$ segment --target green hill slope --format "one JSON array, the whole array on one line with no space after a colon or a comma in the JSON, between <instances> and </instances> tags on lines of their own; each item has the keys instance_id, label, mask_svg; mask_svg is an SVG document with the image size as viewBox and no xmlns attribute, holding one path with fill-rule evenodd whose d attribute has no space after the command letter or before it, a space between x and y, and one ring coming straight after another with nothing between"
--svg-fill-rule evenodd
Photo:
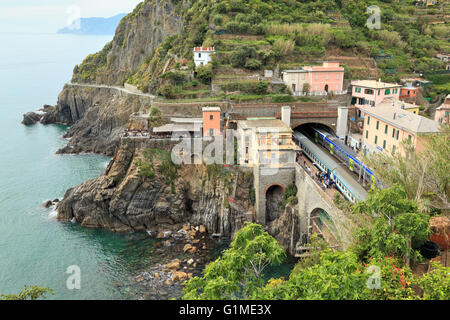
<instances>
[{"instance_id":1,"label":"green hill slope","mask_svg":"<svg viewBox=\"0 0 450 320\"><path fill-rule=\"evenodd\" d=\"M121 21L113 41L97 54L88 56L82 64L75 67L73 81L118 84L128 83L136 85L144 92L159 93L169 98L194 98L214 95L207 86L201 84L202 80L207 81L212 72L215 80L241 78L264 69L289 68L309 63L319 63L324 60L338 61L346 67L346 79L367 78L381 78L386 81L396 81L416 70L428 72L445 68L444 63L433 58L437 53L450 51L449 39L450 33L448 1L442 1L437 5L427 8L419 2L408 0L389 1L335 0L300 1L292 0L146 0ZM193 68L192 50L193 46L215 46L218 53L213 62L213 70L202 70L200 78L194 81L189 75ZM367 8L372 5L379 6L381 15L381 30L370 30L366 25L369 15ZM448 93L448 75L444 76L438 90Z\"/></svg>"}]
</instances>

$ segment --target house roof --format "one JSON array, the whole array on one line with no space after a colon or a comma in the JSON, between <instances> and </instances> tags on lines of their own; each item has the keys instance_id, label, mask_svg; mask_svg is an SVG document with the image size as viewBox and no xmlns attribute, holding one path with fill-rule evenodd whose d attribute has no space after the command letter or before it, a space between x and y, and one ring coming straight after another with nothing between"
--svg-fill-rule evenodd
<instances>
[{"instance_id":1,"label":"house roof","mask_svg":"<svg viewBox=\"0 0 450 320\"><path fill-rule=\"evenodd\" d=\"M213 47L195 47L194 50L194 52L215 52L215 48Z\"/></svg>"},{"instance_id":2,"label":"house roof","mask_svg":"<svg viewBox=\"0 0 450 320\"><path fill-rule=\"evenodd\" d=\"M197 124L193 123L186 123L182 124L167 124L163 126L155 128L153 128L153 132L156 133L161 133L182 132L197 132L201 131L202 125Z\"/></svg>"},{"instance_id":3,"label":"house roof","mask_svg":"<svg viewBox=\"0 0 450 320\"><path fill-rule=\"evenodd\" d=\"M419 105L408 103L397 99L391 98L387 98L377 105L377 107L382 106L389 106L393 107L407 110L410 109L415 109L420 107Z\"/></svg>"},{"instance_id":4,"label":"house roof","mask_svg":"<svg viewBox=\"0 0 450 320\"><path fill-rule=\"evenodd\" d=\"M174 117L176 118L171 118L171 122L176 123L203 123L203 119L201 118L178 118Z\"/></svg>"},{"instance_id":5,"label":"house roof","mask_svg":"<svg viewBox=\"0 0 450 320\"><path fill-rule=\"evenodd\" d=\"M205 112L220 112L221 110L221 108L219 107L206 107L202 108L202 111Z\"/></svg>"},{"instance_id":6,"label":"house roof","mask_svg":"<svg viewBox=\"0 0 450 320\"><path fill-rule=\"evenodd\" d=\"M376 107L359 107L364 113L374 117L392 125L393 126L409 132L414 134L421 133L435 133L439 132L439 123L432 120L419 115L417 115L403 109L396 107L391 104L387 103L383 104L380 104Z\"/></svg>"},{"instance_id":7,"label":"house roof","mask_svg":"<svg viewBox=\"0 0 450 320\"><path fill-rule=\"evenodd\" d=\"M254 129L258 132L266 132L272 130L282 132L292 132L292 129L288 126L282 121L278 119L274 118L248 118L247 120L243 120L237 121L240 127L245 130L250 129Z\"/></svg>"},{"instance_id":8,"label":"house roof","mask_svg":"<svg viewBox=\"0 0 450 320\"><path fill-rule=\"evenodd\" d=\"M352 81L351 84L353 86L358 86L370 88L375 89L382 89L389 88L402 87L402 85L394 84L390 83L386 83L375 80L355 80L357 81Z\"/></svg>"}]
</instances>

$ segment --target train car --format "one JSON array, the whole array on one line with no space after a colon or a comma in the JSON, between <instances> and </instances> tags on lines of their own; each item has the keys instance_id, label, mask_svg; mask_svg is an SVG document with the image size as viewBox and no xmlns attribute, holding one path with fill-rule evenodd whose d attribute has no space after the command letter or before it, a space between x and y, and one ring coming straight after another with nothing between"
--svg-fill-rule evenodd
<instances>
[{"instance_id":1,"label":"train car","mask_svg":"<svg viewBox=\"0 0 450 320\"><path fill-rule=\"evenodd\" d=\"M330 151L330 154L334 155L346 165L349 170L354 172L364 179L364 181L369 184L377 180L374 176L373 172L359 160L357 155L352 149L347 146L340 140L336 137L329 133L323 130L317 128L313 128L315 136L314 137L316 143L318 143Z\"/></svg>"},{"instance_id":2,"label":"train car","mask_svg":"<svg viewBox=\"0 0 450 320\"><path fill-rule=\"evenodd\" d=\"M338 189L348 200L354 203L357 201L364 201L367 197L367 193L365 189L359 185L357 181L346 172L336 161L320 148L317 146L304 135L299 132L295 132L294 135L295 139L305 154L322 172L326 172L329 179L335 182Z\"/></svg>"}]
</instances>

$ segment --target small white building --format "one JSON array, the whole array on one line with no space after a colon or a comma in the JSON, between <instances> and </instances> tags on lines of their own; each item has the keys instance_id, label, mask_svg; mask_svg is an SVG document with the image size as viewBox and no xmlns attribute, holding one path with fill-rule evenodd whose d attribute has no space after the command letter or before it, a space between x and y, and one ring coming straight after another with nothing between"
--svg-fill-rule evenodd
<instances>
[{"instance_id":1,"label":"small white building","mask_svg":"<svg viewBox=\"0 0 450 320\"><path fill-rule=\"evenodd\" d=\"M196 67L206 65L212 61L212 57L215 53L215 48L213 47L195 47L193 51L194 53L194 62Z\"/></svg>"}]
</instances>

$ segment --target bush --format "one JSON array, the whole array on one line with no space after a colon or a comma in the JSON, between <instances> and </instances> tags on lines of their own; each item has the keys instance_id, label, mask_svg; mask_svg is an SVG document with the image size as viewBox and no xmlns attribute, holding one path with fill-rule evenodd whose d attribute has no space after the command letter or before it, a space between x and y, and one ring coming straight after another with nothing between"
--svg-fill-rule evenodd
<instances>
[{"instance_id":1,"label":"bush","mask_svg":"<svg viewBox=\"0 0 450 320\"><path fill-rule=\"evenodd\" d=\"M231 53L230 58L233 67L244 67L248 59L255 58L256 58L257 54L257 49L251 46L240 46L237 48Z\"/></svg>"},{"instance_id":2,"label":"bush","mask_svg":"<svg viewBox=\"0 0 450 320\"><path fill-rule=\"evenodd\" d=\"M257 70L261 69L262 64L259 60L251 58L247 60L244 67L247 69L252 70Z\"/></svg>"},{"instance_id":3,"label":"bush","mask_svg":"<svg viewBox=\"0 0 450 320\"><path fill-rule=\"evenodd\" d=\"M158 93L160 95L168 99L172 99L175 98L175 90L172 84L166 83L159 88Z\"/></svg>"},{"instance_id":4,"label":"bush","mask_svg":"<svg viewBox=\"0 0 450 320\"><path fill-rule=\"evenodd\" d=\"M269 83L266 81L262 81L257 84L255 91L256 94L260 94L260 95L268 93L267 92Z\"/></svg>"},{"instance_id":5,"label":"bush","mask_svg":"<svg viewBox=\"0 0 450 320\"><path fill-rule=\"evenodd\" d=\"M288 40L282 39L277 39L274 44L273 47L274 52L280 57L284 57L293 53L295 48L295 43L293 40L289 39Z\"/></svg>"},{"instance_id":6,"label":"bush","mask_svg":"<svg viewBox=\"0 0 450 320\"><path fill-rule=\"evenodd\" d=\"M201 82L205 84L209 84L210 83L213 76L212 65L209 64L205 66L201 66L197 67L196 72L196 78L200 80Z\"/></svg>"}]
</instances>

